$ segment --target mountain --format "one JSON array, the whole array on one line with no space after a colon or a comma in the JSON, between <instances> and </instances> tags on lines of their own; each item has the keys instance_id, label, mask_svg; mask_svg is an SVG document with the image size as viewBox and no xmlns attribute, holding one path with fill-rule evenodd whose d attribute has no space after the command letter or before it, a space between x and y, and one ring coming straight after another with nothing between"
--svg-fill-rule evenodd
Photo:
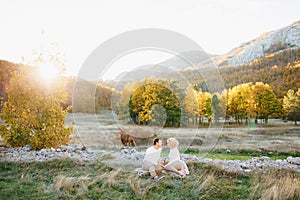
<instances>
[{"instance_id":1,"label":"mountain","mask_svg":"<svg viewBox=\"0 0 300 200\"><path fill-rule=\"evenodd\" d=\"M300 20L290 25L277 30L271 31L263 34L259 37L243 44L233 49L225 55L219 56L216 60L219 66L237 66L249 63L258 58L261 58L272 54L276 54L289 49L296 49L300 48Z\"/></svg>"},{"instance_id":2,"label":"mountain","mask_svg":"<svg viewBox=\"0 0 300 200\"><path fill-rule=\"evenodd\" d=\"M118 75L115 79L117 81L127 81L140 80L147 77L151 77L156 78L160 76L160 75L164 73L168 73L172 71L173 70L164 65L159 64L155 64L153 65L144 65L140 66L129 72L124 72Z\"/></svg>"},{"instance_id":3,"label":"mountain","mask_svg":"<svg viewBox=\"0 0 300 200\"><path fill-rule=\"evenodd\" d=\"M193 70L192 63L199 63L197 68L204 68L210 64L212 60L220 67L229 66L238 66L248 64L257 59L262 58L276 54L279 54L286 51L300 48L300 21L297 21L288 26L272 31L263 34L259 37L244 43L223 55L210 55L203 51L203 52L196 51L184 52L177 56L168 59L160 63L151 65L140 66L129 72L124 72L115 79L120 85L124 85L128 82L135 80L141 80L147 77L159 78L170 78L174 77L174 74L183 73L183 71L189 71Z\"/></svg>"},{"instance_id":4,"label":"mountain","mask_svg":"<svg viewBox=\"0 0 300 200\"><path fill-rule=\"evenodd\" d=\"M193 64L197 63L204 63L208 61L210 61L210 57L213 55L208 55L206 52L202 51L190 51L188 52L184 52L176 56L170 58L162 62L155 64L149 65L145 65L137 67L133 70L129 72L123 72L116 77L114 81L117 81L119 86L124 86L127 83L134 80L141 80L145 78L170 78L170 75L176 72L184 70L190 69ZM120 89L119 87L117 88Z\"/></svg>"},{"instance_id":5,"label":"mountain","mask_svg":"<svg viewBox=\"0 0 300 200\"><path fill-rule=\"evenodd\" d=\"M192 64L196 64L199 65L200 63L204 63L208 61L210 61L211 57L214 57L214 55L210 55L204 51L190 51L188 52L184 52L179 55L180 56L175 56L164 61L160 63L160 65L165 66L171 67L174 70L185 70L191 67Z\"/></svg>"}]
</instances>

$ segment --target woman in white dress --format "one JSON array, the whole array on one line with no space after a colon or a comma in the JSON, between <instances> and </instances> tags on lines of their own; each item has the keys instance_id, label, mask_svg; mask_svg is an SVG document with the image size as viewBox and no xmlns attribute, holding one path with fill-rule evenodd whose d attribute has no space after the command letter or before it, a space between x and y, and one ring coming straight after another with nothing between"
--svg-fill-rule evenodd
<instances>
[{"instance_id":1,"label":"woman in white dress","mask_svg":"<svg viewBox=\"0 0 300 200\"><path fill-rule=\"evenodd\" d=\"M180 161L180 156L178 148L179 142L174 138L169 138L167 141L167 145L170 149L169 156L169 163L164 166L164 169L170 172L172 172L181 176L182 177L184 177L189 174L189 171L187 166L185 162L181 160Z\"/></svg>"}]
</instances>

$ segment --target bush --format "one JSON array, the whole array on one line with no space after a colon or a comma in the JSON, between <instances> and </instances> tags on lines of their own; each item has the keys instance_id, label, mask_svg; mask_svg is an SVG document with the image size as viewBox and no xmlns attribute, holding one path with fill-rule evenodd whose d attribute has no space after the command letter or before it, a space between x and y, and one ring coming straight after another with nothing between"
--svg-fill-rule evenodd
<instances>
[{"instance_id":1,"label":"bush","mask_svg":"<svg viewBox=\"0 0 300 200\"><path fill-rule=\"evenodd\" d=\"M63 109L62 105L66 100L67 96L65 90L65 81L61 78L54 81L51 84L47 83L39 77L35 68L25 67L16 72L14 72L9 84L6 89L8 96L8 100L4 103L1 118L4 120L5 124L1 126L1 135L7 143L14 147L24 146L28 144L34 149L48 148L52 147L56 148L64 144L68 144L73 127L71 126L65 128L65 118L69 109Z\"/></svg>"}]
</instances>

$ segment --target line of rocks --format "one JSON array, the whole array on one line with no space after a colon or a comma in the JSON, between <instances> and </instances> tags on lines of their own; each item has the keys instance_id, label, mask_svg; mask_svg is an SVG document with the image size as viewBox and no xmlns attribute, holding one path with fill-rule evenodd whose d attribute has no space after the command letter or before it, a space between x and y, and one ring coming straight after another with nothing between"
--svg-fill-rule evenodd
<instances>
[{"instance_id":1,"label":"line of rocks","mask_svg":"<svg viewBox=\"0 0 300 200\"><path fill-rule=\"evenodd\" d=\"M52 160L57 159L62 159L66 158L77 159L84 161L94 161L105 152L107 151L102 150L89 150L84 146L80 144L78 145L73 145L63 146L57 149L53 148L37 150L32 150L30 146L26 145L25 147L21 147L11 148L0 147L0 159L1 161L24 162L39 162Z\"/></svg>"},{"instance_id":2,"label":"line of rocks","mask_svg":"<svg viewBox=\"0 0 300 200\"><path fill-rule=\"evenodd\" d=\"M113 155L104 162L112 164L118 163L136 166L141 166L145 153L137 151L135 148L127 148L123 149L119 152L109 152L105 150L94 150L88 149L80 144L76 145L63 146L59 148L42 149L38 151L32 150L27 144L25 147L17 148L12 148L0 147L0 161L25 162L38 162L59 159L69 158L84 161L100 161L103 155ZM236 172L250 172L256 170L264 171L269 168L285 169L289 169L300 173L300 157L288 157L283 160L273 160L266 156L258 158L257 157L247 160L224 160L205 158L198 157L185 154L181 154L181 159L187 163L192 162L211 164L219 167L227 171Z\"/></svg>"},{"instance_id":3,"label":"line of rocks","mask_svg":"<svg viewBox=\"0 0 300 200\"><path fill-rule=\"evenodd\" d=\"M236 172L243 172L247 173L256 170L261 171L265 171L268 169L272 168L283 169L287 169L300 173L300 157L286 157L288 158L283 160L279 159L277 160L273 160L267 156L263 156L259 158L257 157L247 160L223 160L207 158L192 157L188 155L181 155L182 160L184 160L187 162L196 162L210 164L217 166L227 171Z\"/></svg>"}]
</instances>

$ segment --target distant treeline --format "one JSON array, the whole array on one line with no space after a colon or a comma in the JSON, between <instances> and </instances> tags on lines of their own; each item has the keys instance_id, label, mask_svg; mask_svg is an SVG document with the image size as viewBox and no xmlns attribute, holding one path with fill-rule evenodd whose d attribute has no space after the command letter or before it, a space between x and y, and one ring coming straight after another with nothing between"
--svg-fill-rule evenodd
<instances>
[{"instance_id":1,"label":"distant treeline","mask_svg":"<svg viewBox=\"0 0 300 200\"><path fill-rule=\"evenodd\" d=\"M261 82L240 84L231 89L220 92L213 93L205 92L196 86L185 87L177 82L171 82L165 79L155 79L151 78L138 82L136 81L126 85L121 94L121 99L116 109L119 117L123 122L134 123L140 125L166 126L177 127L192 124L201 126L207 124L213 123L218 124L221 119L226 122L234 121L237 124L249 123L252 119L256 124L260 118L267 124L269 118L289 117L291 119L296 121L300 119L300 91L289 90L288 95L284 96L284 101L280 102L269 85Z\"/></svg>"}]
</instances>

